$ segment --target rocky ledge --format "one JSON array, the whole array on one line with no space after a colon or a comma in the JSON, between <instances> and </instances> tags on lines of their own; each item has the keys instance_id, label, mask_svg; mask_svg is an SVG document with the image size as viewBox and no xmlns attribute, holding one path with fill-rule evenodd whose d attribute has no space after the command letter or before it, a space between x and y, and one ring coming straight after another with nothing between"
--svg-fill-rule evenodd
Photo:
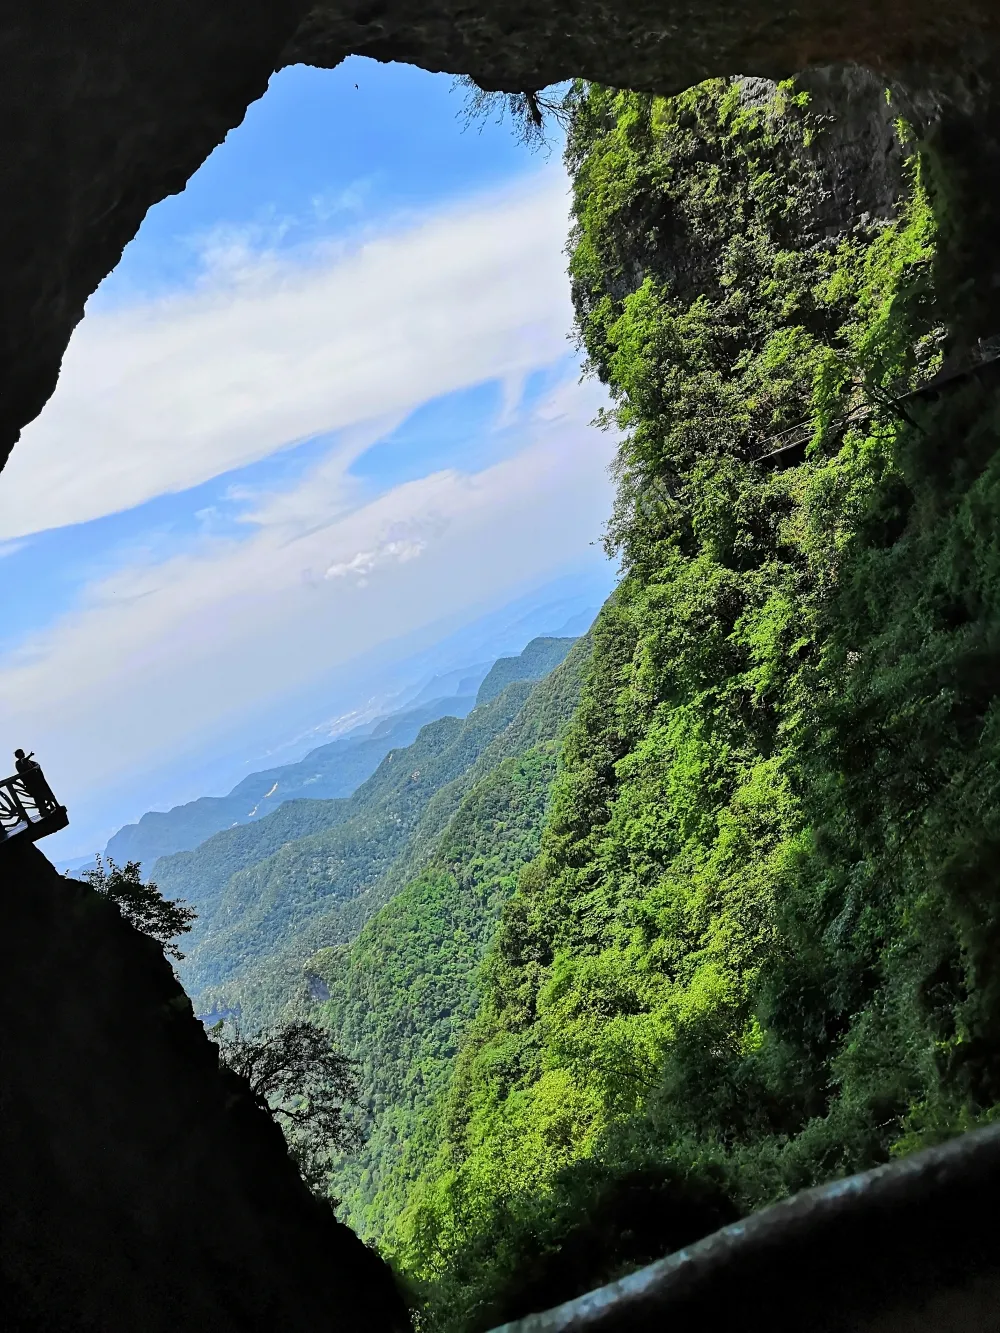
<instances>
[{"instance_id":1,"label":"rocky ledge","mask_svg":"<svg viewBox=\"0 0 1000 1333\"><path fill-rule=\"evenodd\" d=\"M738 1328L745 1333L992 1333L1000 1326L1000 1251L993 1212L1000 1183L1000 1126L993 1126L881 1168L804 1192L726 1228L661 1261L555 1309L506 1325L495 1333L689 1333Z\"/></svg>"}]
</instances>

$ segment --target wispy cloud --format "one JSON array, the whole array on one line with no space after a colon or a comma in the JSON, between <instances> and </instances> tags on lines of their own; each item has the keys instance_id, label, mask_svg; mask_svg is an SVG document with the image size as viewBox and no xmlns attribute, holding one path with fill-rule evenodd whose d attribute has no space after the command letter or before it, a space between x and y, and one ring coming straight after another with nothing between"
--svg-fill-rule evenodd
<instances>
[{"instance_id":1,"label":"wispy cloud","mask_svg":"<svg viewBox=\"0 0 1000 1333\"><path fill-rule=\"evenodd\" d=\"M368 576L381 566L394 563L402 564L419 557L427 547L427 540L421 537L398 535L405 526L396 524L394 528L395 535L381 541L374 550L359 551L348 560L335 562L326 570L325 579L352 577L357 579L359 586L367 586Z\"/></svg>"},{"instance_id":2,"label":"wispy cloud","mask_svg":"<svg viewBox=\"0 0 1000 1333\"><path fill-rule=\"evenodd\" d=\"M214 755L254 731L283 699L298 728L357 705L376 687L366 673L389 643L459 624L582 562L609 509L611 439L588 425L604 398L593 382L580 387L566 354L571 318L563 249L567 222L566 177L552 167L501 192L396 223L351 241L294 247L296 227L276 211L249 227L219 227L196 238L203 266L185 292L92 310L73 338L55 397L25 434L0 482L0 555L88 541L90 529L31 538L43 529L81 523L121 532L68 590L55 580L47 623L30 617L0 664L0 728L36 748L71 808L125 820L148 806L153 777ZM416 408L498 382L497 406L476 420L466 457L463 416L451 443L431 456L436 418L415 432L407 424ZM360 180L353 191L313 201L317 219L358 208L367 186ZM154 533L141 526L137 506L163 495Z\"/></svg>"},{"instance_id":3,"label":"wispy cloud","mask_svg":"<svg viewBox=\"0 0 1000 1333\"><path fill-rule=\"evenodd\" d=\"M370 196L374 181L374 177L369 176L352 181L349 185L341 189L325 191L314 196L312 200L312 210L315 220L319 222L327 222L344 214L358 214L362 212Z\"/></svg>"},{"instance_id":4,"label":"wispy cloud","mask_svg":"<svg viewBox=\"0 0 1000 1333\"><path fill-rule=\"evenodd\" d=\"M512 379L563 354L570 317L563 248L567 215L564 174L554 166L502 194L457 206L358 243L314 246L306 253L269 249L267 236L221 232L206 250L210 272L195 290L150 302L96 313L81 323L67 353L57 393L37 421L28 427L0 481L0 540L121 511L162 493L179 491L266 456L295 441L407 411L430 398L491 377Z\"/></svg>"},{"instance_id":5,"label":"wispy cloud","mask_svg":"<svg viewBox=\"0 0 1000 1333\"><path fill-rule=\"evenodd\" d=\"M306 689L325 672L399 636L494 599L580 560L588 539L597 539L610 496L606 470L613 441L587 425L600 401L598 387L567 384L558 388L522 422L519 453L473 475L447 470L397 487L365 503L343 506L342 465L323 458L295 487L248 512L245 537L207 535L181 554L122 567L90 586L79 605L0 662L0 698L15 706L19 730L59 773L66 791L170 759L193 740L260 707L275 693Z\"/></svg>"}]
</instances>

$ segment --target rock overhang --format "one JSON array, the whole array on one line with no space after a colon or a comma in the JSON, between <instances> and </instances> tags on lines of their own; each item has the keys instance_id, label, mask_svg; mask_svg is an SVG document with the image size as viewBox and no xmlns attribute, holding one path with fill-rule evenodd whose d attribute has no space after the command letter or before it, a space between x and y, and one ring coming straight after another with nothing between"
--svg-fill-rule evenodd
<instances>
[{"instance_id":1,"label":"rock overhang","mask_svg":"<svg viewBox=\"0 0 1000 1333\"><path fill-rule=\"evenodd\" d=\"M989 0L814 0L804 5L785 0L534 0L358 0L312 5L303 0L163 0L154 6L103 0L81 7L64 0L45 0L6 20L3 31L7 67L3 95L8 147L3 168L4 240L0 277L4 316L0 344L0 467L25 424L37 415L55 387L62 355L88 297L115 264L152 204L177 191L265 91L272 72L296 62L331 68L351 53L414 63L428 69L470 75L485 88L525 92L574 75L618 86L672 93L712 75L742 74L782 78L815 64L860 64L907 87L929 120L944 102L969 112L989 91L991 56L1000 41L1000 7Z\"/></svg>"}]
</instances>

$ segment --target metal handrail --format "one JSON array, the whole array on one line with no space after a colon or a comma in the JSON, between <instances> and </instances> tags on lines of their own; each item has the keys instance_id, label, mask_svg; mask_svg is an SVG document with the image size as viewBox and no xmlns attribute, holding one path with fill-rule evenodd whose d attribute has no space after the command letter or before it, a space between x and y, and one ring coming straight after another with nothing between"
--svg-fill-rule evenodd
<instances>
[{"instance_id":1,"label":"metal handrail","mask_svg":"<svg viewBox=\"0 0 1000 1333\"><path fill-rule=\"evenodd\" d=\"M939 372L906 392L874 402L866 401L856 403L830 423L829 429L838 430L872 415L880 409L902 409L905 404L973 376L996 365L1000 358L1000 335L985 339L980 339L978 345L968 353L963 363L944 373ZM761 439L751 453L751 462L759 464L768 462L809 442L815 433L817 423L811 418L796 423L777 434Z\"/></svg>"},{"instance_id":2,"label":"metal handrail","mask_svg":"<svg viewBox=\"0 0 1000 1333\"><path fill-rule=\"evenodd\" d=\"M32 841L65 826L68 822L65 808L58 803L40 767L35 765L26 772L20 772L0 781L0 843L16 836L26 835Z\"/></svg>"}]
</instances>

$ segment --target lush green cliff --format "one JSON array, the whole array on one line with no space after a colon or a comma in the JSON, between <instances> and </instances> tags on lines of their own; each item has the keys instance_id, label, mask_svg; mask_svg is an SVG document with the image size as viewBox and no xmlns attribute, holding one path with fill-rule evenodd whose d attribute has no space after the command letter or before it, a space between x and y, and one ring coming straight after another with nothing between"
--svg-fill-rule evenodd
<instances>
[{"instance_id":1,"label":"lush green cliff","mask_svg":"<svg viewBox=\"0 0 1000 1333\"><path fill-rule=\"evenodd\" d=\"M716 81L670 100L579 89L568 148L575 189L571 264L580 335L592 367L610 387L623 437L609 544L623 558L623 581L595 626L592 667L567 738L538 857L521 873L479 980L481 998L449 1085L424 1132L438 1135L434 1156L383 1236L399 1265L425 1293L432 1324L477 1328L560 1299L662 1251L665 1227L675 1243L707 1229L706 1220L885 1158L994 1116L1000 1101L1000 543L1000 404L988 366L907 398L942 368L969 368L946 323L957 293L937 287L956 227L939 162L911 137L888 92L864 78L831 117L820 78L812 87ZM426 880L427 917L407 918L419 939L445 881Z\"/></svg>"}]
</instances>

